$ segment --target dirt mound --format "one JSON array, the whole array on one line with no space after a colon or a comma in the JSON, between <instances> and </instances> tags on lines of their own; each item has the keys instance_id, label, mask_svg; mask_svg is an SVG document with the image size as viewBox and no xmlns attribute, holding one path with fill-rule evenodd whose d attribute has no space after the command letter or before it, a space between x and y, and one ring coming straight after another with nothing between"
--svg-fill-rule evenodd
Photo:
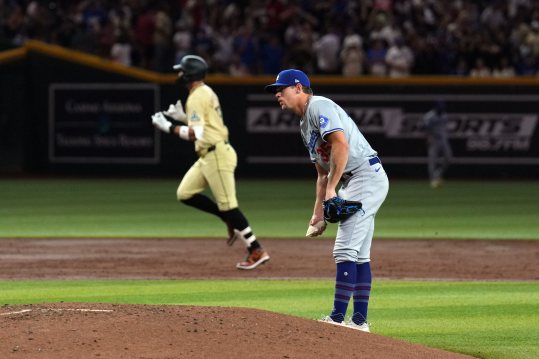
<instances>
[{"instance_id":1,"label":"dirt mound","mask_svg":"<svg viewBox=\"0 0 539 359\"><path fill-rule=\"evenodd\" d=\"M0 310L0 357L5 358L124 358L355 358L436 358L445 359L468 358L466 356L429 348L372 334L320 322L253 309L238 308L178 306L123 305L63 303L59 304L12 306L4 306Z\"/></svg>"}]
</instances>

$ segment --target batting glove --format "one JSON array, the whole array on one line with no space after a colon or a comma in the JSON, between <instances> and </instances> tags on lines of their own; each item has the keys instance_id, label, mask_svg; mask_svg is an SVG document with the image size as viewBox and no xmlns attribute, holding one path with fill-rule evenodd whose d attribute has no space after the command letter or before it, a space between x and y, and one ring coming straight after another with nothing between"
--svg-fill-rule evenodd
<instances>
[{"instance_id":1,"label":"batting glove","mask_svg":"<svg viewBox=\"0 0 539 359\"><path fill-rule=\"evenodd\" d=\"M164 115L160 112L153 114L152 117L152 124L157 128L164 132L169 133L172 125L172 123L166 119Z\"/></svg>"},{"instance_id":2,"label":"batting glove","mask_svg":"<svg viewBox=\"0 0 539 359\"><path fill-rule=\"evenodd\" d=\"M174 119L181 122L186 122L187 117L184 111L183 106L181 102L181 100L178 100L176 104L170 104L168 109L162 113L166 114L165 115L169 116Z\"/></svg>"}]
</instances>

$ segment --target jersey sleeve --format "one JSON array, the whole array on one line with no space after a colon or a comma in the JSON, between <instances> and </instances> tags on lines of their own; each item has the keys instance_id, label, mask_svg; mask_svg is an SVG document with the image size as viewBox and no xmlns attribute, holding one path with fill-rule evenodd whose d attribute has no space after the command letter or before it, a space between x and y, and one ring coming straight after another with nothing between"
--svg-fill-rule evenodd
<instances>
[{"instance_id":1,"label":"jersey sleeve","mask_svg":"<svg viewBox=\"0 0 539 359\"><path fill-rule=\"evenodd\" d=\"M316 128L320 129L319 130L320 136L323 141L326 142L326 136L331 133L338 131L344 131L343 125L337 112L329 103L327 104L320 104L318 114L316 118L317 124Z\"/></svg>"}]
</instances>

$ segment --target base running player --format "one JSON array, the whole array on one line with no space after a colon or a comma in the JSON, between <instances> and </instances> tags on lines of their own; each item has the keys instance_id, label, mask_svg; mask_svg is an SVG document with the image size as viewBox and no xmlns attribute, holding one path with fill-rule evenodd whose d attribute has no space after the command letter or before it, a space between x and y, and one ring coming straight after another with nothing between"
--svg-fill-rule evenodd
<instances>
[{"instance_id":1,"label":"base running player","mask_svg":"<svg viewBox=\"0 0 539 359\"><path fill-rule=\"evenodd\" d=\"M237 154L228 139L228 130L223 121L219 99L212 89L204 81L208 67L205 61L200 56L188 55L182 58L179 64L173 67L178 73L179 80L188 88L189 92L184 112L181 101L169 106L167 111L155 113L152 117L152 123L159 129L187 141L194 142L195 150L199 158L191 167L183 178L177 190L177 199L188 205L217 216L226 223L229 233L227 243L231 246L238 238L245 244L248 254L244 261L237 263L236 268L246 270L253 269L266 262L270 259L268 253L262 248L246 218L239 208L236 193L234 173L237 163ZM211 191L215 201L201 193L208 187ZM182 124L174 124L164 116L170 117Z\"/></svg>"},{"instance_id":2,"label":"base running player","mask_svg":"<svg viewBox=\"0 0 539 359\"><path fill-rule=\"evenodd\" d=\"M300 117L301 136L311 159L317 169L316 196L313 212L309 225L320 229L312 236L321 235L326 228L323 217L323 201L339 195L343 199L362 202L362 209L344 221L339 222L333 253L336 264L336 278L333 310L323 321L333 324L341 325L368 332L367 314L372 280L370 264L370 254L376 214L388 194L388 178L376 151L372 149L354 122L339 105L325 97L313 95L309 78L301 70L289 69L279 72L276 82L265 87L266 91L274 94L282 110L289 110ZM349 301L353 297L353 312L348 320L345 318Z\"/></svg>"}]
</instances>

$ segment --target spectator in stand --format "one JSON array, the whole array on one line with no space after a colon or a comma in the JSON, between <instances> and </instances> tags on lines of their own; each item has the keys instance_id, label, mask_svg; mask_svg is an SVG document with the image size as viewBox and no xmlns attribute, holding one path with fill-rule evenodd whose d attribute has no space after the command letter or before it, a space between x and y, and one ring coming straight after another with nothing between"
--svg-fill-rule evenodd
<instances>
[{"instance_id":1,"label":"spectator in stand","mask_svg":"<svg viewBox=\"0 0 539 359\"><path fill-rule=\"evenodd\" d=\"M26 34L25 21L25 16L22 7L18 5L13 5L11 12L6 12L7 18L2 26L6 37L10 40L10 44L17 46L22 46L27 38Z\"/></svg>"},{"instance_id":2,"label":"spectator in stand","mask_svg":"<svg viewBox=\"0 0 539 359\"><path fill-rule=\"evenodd\" d=\"M231 76L238 77L250 75L249 69L247 67L241 60L239 55L234 53L232 59L228 68L228 71Z\"/></svg>"},{"instance_id":3,"label":"spectator in stand","mask_svg":"<svg viewBox=\"0 0 539 359\"><path fill-rule=\"evenodd\" d=\"M284 44L286 51L283 61L285 62L287 68L293 68L300 69L307 73L314 73L314 54L312 50L313 48L315 33L314 35L313 27L316 22L312 21L303 22L298 18L292 20L285 32L284 37Z\"/></svg>"},{"instance_id":4,"label":"spectator in stand","mask_svg":"<svg viewBox=\"0 0 539 359\"><path fill-rule=\"evenodd\" d=\"M467 61L462 57L460 57L457 61L457 65L456 65L454 73L452 73L452 75L463 76L468 76L470 71L469 68Z\"/></svg>"},{"instance_id":5,"label":"spectator in stand","mask_svg":"<svg viewBox=\"0 0 539 359\"><path fill-rule=\"evenodd\" d=\"M388 73L390 77L402 77L409 76L414 61L414 57L412 52L408 46L404 43L404 39L398 36L395 40L393 45L387 51L385 60L388 67Z\"/></svg>"},{"instance_id":6,"label":"spectator in stand","mask_svg":"<svg viewBox=\"0 0 539 359\"><path fill-rule=\"evenodd\" d=\"M233 42L234 52L239 55L239 60L243 66L247 69L249 74L253 74L257 72L256 70L257 62L257 45L252 30L246 25L241 25L237 30L237 32Z\"/></svg>"},{"instance_id":7,"label":"spectator in stand","mask_svg":"<svg viewBox=\"0 0 539 359\"><path fill-rule=\"evenodd\" d=\"M515 76L515 72L513 66L511 66L507 57L502 57L499 62L497 66L494 68L492 73L493 77L497 77L498 78L503 77L507 78L508 77L513 77Z\"/></svg>"},{"instance_id":8,"label":"spectator in stand","mask_svg":"<svg viewBox=\"0 0 539 359\"><path fill-rule=\"evenodd\" d=\"M320 37L320 39L314 43L313 50L316 60L316 72L320 74L337 74L339 70L340 60L339 62L340 44L341 40L337 33L337 29L335 25L330 25L327 33Z\"/></svg>"},{"instance_id":9,"label":"spectator in stand","mask_svg":"<svg viewBox=\"0 0 539 359\"><path fill-rule=\"evenodd\" d=\"M481 58L477 58L475 62L475 66L471 69L470 74L471 77L489 77L493 74L492 73L489 67L486 66L483 59Z\"/></svg>"},{"instance_id":10,"label":"spectator in stand","mask_svg":"<svg viewBox=\"0 0 539 359\"><path fill-rule=\"evenodd\" d=\"M170 60L172 58L171 54L172 54L171 40L173 33L173 28L172 21L168 14L170 11L164 2L155 14L154 22L155 26L153 35L154 55L154 69L159 72L164 72L169 71L172 64Z\"/></svg>"},{"instance_id":11,"label":"spectator in stand","mask_svg":"<svg viewBox=\"0 0 539 359\"><path fill-rule=\"evenodd\" d=\"M209 25L205 24L198 28L198 30L195 34L193 39L192 46L194 49L195 53L205 59L211 59L213 54L215 50L215 44L213 34L213 29Z\"/></svg>"},{"instance_id":12,"label":"spectator in stand","mask_svg":"<svg viewBox=\"0 0 539 359\"><path fill-rule=\"evenodd\" d=\"M227 44L216 45L218 31L226 25L235 36L235 49L251 74L264 73L263 63L266 59L258 47L268 37L275 35L284 49L283 66L303 69L308 73L342 73L340 41L335 41L325 32L329 23L336 37L351 28L366 41L367 58L371 55L364 72L387 76L385 66L379 58L373 48L374 39L384 39L388 48L399 37L405 38L415 60L410 74L465 74L464 62L471 66L480 56L487 67L496 68L505 56L517 75L536 75L539 64L539 2L527 0L461 1L423 0L319 1L276 0L239 2L190 0L170 1L120 1L84 0L45 2L36 0L18 1L0 1L0 42L9 45L22 46L27 39L36 39L109 58L112 44L122 31L127 31L132 48L132 65L150 69L163 68L162 61L178 60L187 53L200 53L208 60L212 60L219 47ZM209 34L212 46L201 46L201 41L192 41L191 35L201 36L201 29ZM215 59L214 71L226 72L227 64L219 65L228 56L221 54ZM237 28L248 28L250 33L247 39L235 34ZM166 28L179 21L182 25L181 30L176 27L174 37ZM163 6L167 7L163 14L153 17ZM323 42L329 36L331 40L327 48ZM161 35L160 24L165 24L165 33ZM315 39L324 45L314 48Z\"/></svg>"},{"instance_id":13,"label":"spectator in stand","mask_svg":"<svg viewBox=\"0 0 539 359\"><path fill-rule=\"evenodd\" d=\"M216 31L213 37L214 39L214 45L215 50L212 57L213 63L213 71L220 73L227 73L232 60L234 54L233 45L234 37L233 39L232 33L228 25L224 25Z\"/></svg>"},{"instance_id":14,"label":"spectator in stand","mask_svg":"<svg viewBox=\"0 0 539 359\"><path fill-rule=\"evenodd\" d=\"M386 61L387 47L386 42L381 38L375 38L371 38L371 45L367 51L367 60L370 74L376 76L387 76L387 66Z\"/></svg>"},{"instance_id":15,"label":"spectator in stand","mask_svg":"<svg viewBox=\"0 0 539 359\"><path fill-rule=\"evenodd\" d=\"M535 20L531 22L531 24L530 29L525 39L524 38L524 43L529 47L531 52L531 56L535 58L535 59L539 58L539 20ZM538 15L539 17L539 12Z\"/></svg>"},{"instance_id":16,"label":"spectator in stand","mask_svg":"<svg viewBox=\"0 0 539 359\"><path fill-rule=\"evenodd\" d=\"M373 19L373 29L370 34L371 36L385 40L387 44L392 45L398 37L401 37L402 35L401 31L394 26L392 17L387 13L383 12L375 15Z\"/></svg>"},{"instance_id":17,"label":"spectator in stand","mask_svg":"<svg viewBox=\"0 0 539 359\"><path fill-rule=\"evenodd\" d=\"M131 57L132 49L131 45L128 40L128 36L125 31L117 36L115 43L112 45L110 55L112 60L116 62L120 63L126 66L132 66L132 61Z\"/></svg>"},{"instance_id":18,"label":"spectator in stand","mask_svg":"<svg viewBox=\"0 0 539 359\"><path fill-rule=\"evenodd\" d=\"M175 32L173 36L173 43L175 51L174 59L175 59L174 63L179 63L183 57L191 52L192 35L188 28L187 21L180 18L175 24Z\"/></svg>"},{"instance_id":19,"label":"spectator in stand","mask_svg":"<svg viewBox=\"0 0 539 359\"><path fill-rule=\"evenodd\" d=\"M135 15L134 33L135 47L138 57L138 65L144 68L153 68L153 44L155 27L154 16L155 10L147 5L140 13Z\"/></svg>"},{"instance_id":20,"label":"spectator in stand","mask_svg":"<svg viewBox=\"0 0 539 359\"><path fill-rule=\"evenodd\" d=\"M267 40L263 42L260 49L261 55L262 73L267 74L273 74L277 73L281 70L283 63L284 51L276 34L271 34Z\"/></svg>"},{"instance_id":21,"label":"spectator in stand","mask_svg":"<svg viewBox=\"0 0 539 359\"><path fill-rule=\"evenodd\" d=\"M352 34L344 38L343 44L343 48L341 51L340 56L342 64L342 72L343 76L358 76L364 73L364 65L366 58L365 54L362 48L362 42L361 37L357 34Z\"/></svg>"}]
</instances>

